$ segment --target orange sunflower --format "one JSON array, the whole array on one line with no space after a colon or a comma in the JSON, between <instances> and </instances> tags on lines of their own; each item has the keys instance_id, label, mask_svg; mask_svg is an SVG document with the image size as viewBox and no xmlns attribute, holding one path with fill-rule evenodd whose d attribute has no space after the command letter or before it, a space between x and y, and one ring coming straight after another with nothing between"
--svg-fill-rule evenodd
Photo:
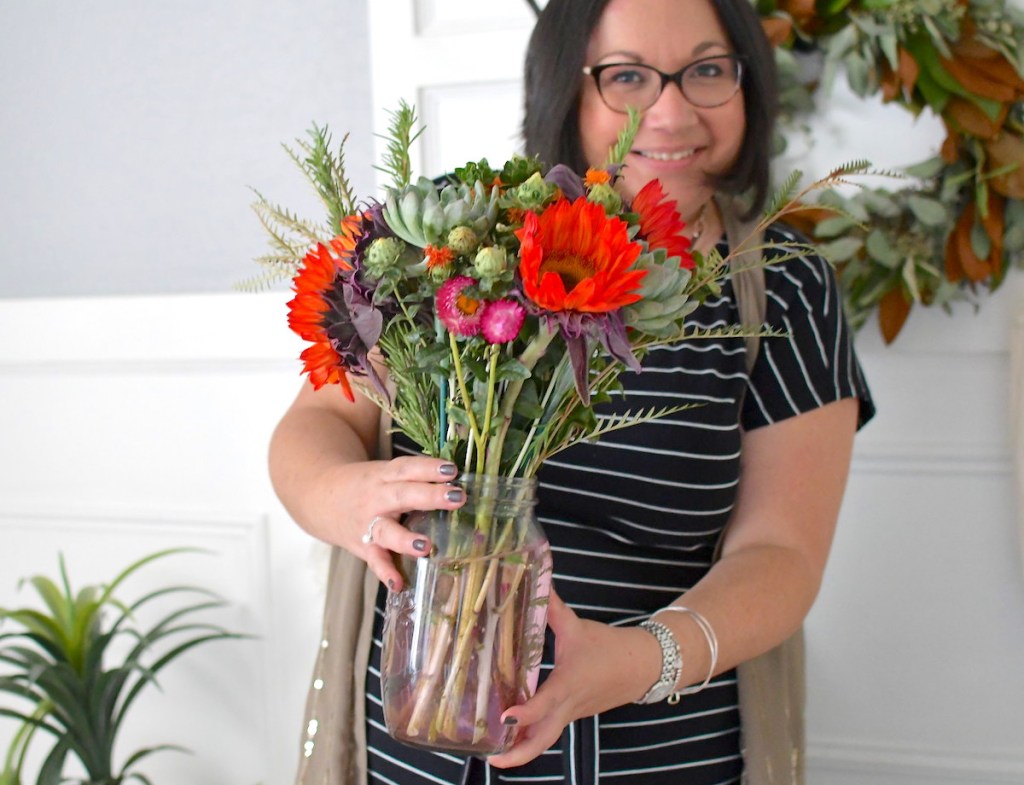
<instances>
[{"instance_id":1,"label":"orange sunflower","mask_svg":"<svg viewBox=\"0 0 1024 785\"><path fill-rule=\"evenodd\" d=\"M639 288L646 271L631 269L641 251L640 245L629 240L626 223L616 217L608 218L602 206L580 199L570 202L562 197L539 215L531 212L526 213L523 227L515 232L521 243L519 268L525 296L539 307L550 312L570 312L597 314L611 312L640 299Z\"/></svg>"},{"instance_id":2,"label":"orange sunflower","mask_svg":"<svg viewBox=\"0 0 1024 785\"><path fill-rule=\"evenodd\" d=\"M319 243L304 256L302 267L293 280L293 289L297 295L287 304L289 327L304 340L312 342L312 346L306 348L300 356L304 363L303 372L309 374L310 381L317 391L326 384L340 384L346 397L352 402L354 397L343 360L334 348L327 331L327 318L333 307L330 299L334 295L337 276L342 269L350 269L347 264L333 255L325 245Z\"/></svg>"},{"instance_id":3,"label":"orange sunflower","mask_svg":"<svg viewBox=\"0 0 1024 785\"><path fill-rule=\"evenodd\" d=\"M680 267L692 269L696 266L690 251L691 241L681 234L685 226L676 207L676 203L667 198L658 180L651 180L634 196L631 209L639 215L640 229L640 237L646 240L651 249L664 248L670 257L680 257Z\"/></svg>"}]
</instances>

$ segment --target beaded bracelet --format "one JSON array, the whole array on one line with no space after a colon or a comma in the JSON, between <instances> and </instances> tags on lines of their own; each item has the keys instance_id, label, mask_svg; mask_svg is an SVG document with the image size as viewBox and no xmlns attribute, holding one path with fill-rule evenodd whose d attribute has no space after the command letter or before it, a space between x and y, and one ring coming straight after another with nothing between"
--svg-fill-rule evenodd
<instances>
[{"instance_id":1,"label":"beaded bracelet","mask_svg":"<svg viewBox=\"0 0 1024 785\"><path fill-rule=\"evenodd\" d=\"M678 612L688 614L696 623L704 635L708 645L710 654L710 661L707 675L702 683L676 691L668 698L668 702L673 705L679 702L681 696L699 693L708 685L716 670L718 657L718 643L717 638L711 625L703 615L687 607L678 605L669 605L655 612L652 617L663 611Z\"/></svg>"}]
</instances>

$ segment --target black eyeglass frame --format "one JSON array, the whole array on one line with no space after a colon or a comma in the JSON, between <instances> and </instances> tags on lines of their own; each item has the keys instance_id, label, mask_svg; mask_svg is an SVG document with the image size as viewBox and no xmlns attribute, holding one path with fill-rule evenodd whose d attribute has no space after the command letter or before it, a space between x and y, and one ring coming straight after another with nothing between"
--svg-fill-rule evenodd
<instances>
[{"instance_id":1,"label":"black eyeglass frame","mask_svg":"<svg viewBox=\"0 0 1024 785\"><path fill-rule=\"evenodd\" d=\"M654 105L660 98L666 86L670 83L675 84L685 99L693 105L702 108L713 108L724 105L737 93L742 85L745 58L741 55L733 53L706 56L693 61L672 74L668 74L653 66L644 63L628 62L603 63L595 66L584 66L581 72L592 77L600 97L607 107L613 111L624 114L628 111L616 109L609 105L602 92L600 78L601 73L609 68L629 66L644 68L658 75L662 81L657 94L652 102L640 111L644 111ZM683 75L690 69L712 60L724 59L732 60L736 67L736 79L735 88L731 94L719 103L711 104L696 104L687 96L683 86Z\"/></svg>"}]
</instances>

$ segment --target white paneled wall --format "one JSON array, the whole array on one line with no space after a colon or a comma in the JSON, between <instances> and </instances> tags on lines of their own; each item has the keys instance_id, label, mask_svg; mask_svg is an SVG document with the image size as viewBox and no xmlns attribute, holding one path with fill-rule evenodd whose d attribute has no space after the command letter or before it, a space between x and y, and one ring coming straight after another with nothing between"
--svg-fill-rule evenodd
<instances>
[{"instance_id":1,"label":"white paneled wall","mask_svg":"<svg viewBox=\"0 0 1024 785\"><path fill-rule=\"evenodd\" d=\"M75 585L107 581L132 560L164 547L193 546L210 552L173 557L146 568L124 584L120 597L132 601L154 587L178 583L198 584L222 594L230 605L208 618L253 638L206 644L171 664L160 679L162 691L150 690L131 713L120 750L123 755L144 746L175 742L195 754L161 753L143 764L153 781L194 785L247 785L289 782L297 756L302 704L319 624L321 560L310 540L289 521L269 489L264 458L271 429L298 388L297 343L291 341L284 320L284 294L0 301L0 606L35 603L31 590L16 591L18 578L36 574L56 575L58 553L63 553ZM0 747L5 747L14 725L0 722Z\"/></svg>"},{"instance_id":2,"label":"white paneled wall","mask_svg":"<svg viewBox=\"0 0 1024 785\"><path fill-rule=\"evenodd\" d=\"M1017 314L1024 312L1024 279L1017 275L975 315L967 306L952 318L940 312L915 312L896 344L886 348L870 326L860 337L858 346L879 407L878 417L858 437L852 474L825 586L808 622L810 772L814 785L922 784L940 781L976 785L1024 782L1024 676L1018 664L1024 647L1024 579L1016 525L1022 504L1014 491L1012 452L1011 405L1008 357Z\"/></svg>"}]
</instances>

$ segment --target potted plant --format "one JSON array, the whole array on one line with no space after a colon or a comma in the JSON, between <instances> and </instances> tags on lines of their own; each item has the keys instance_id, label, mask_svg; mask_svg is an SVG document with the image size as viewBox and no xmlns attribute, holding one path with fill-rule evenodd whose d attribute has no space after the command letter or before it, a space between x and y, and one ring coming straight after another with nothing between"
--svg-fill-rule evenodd
<instances>
[{"instance_id":1,"label":"potted plant","mask_svg":"<svg viewBox=\"0 0 1024 785\"><path fill-rule=\"evenodd\" d=\"M242 637L219 626L195 620L196 614L225 605L223 601L205 589L189 586L171 586L149 592L129 605L116 598L115 591L128 577L149 563L190 549L168 549L143 557L122 570L108 585L89 585L74 592L61 555L59 584L42 575L27 579L44 603L45 611L30 608L0 609L0 694L15 699L8 705L0 705L0 714L22 722L6 751L0 771L0 785L21 785L27 751L39 730L55 739L36 776L36 785L51 785L71 781L86 785L119 785L133 780L149 785L150 780L137 769L142 760L157 751L182 748L165 743L131 752L118 767L114 760L114 745L129 710L144 687L154 682L163 668L190 649L210 641ZM143 628L135 614L145 606L170 597L186 598L170 610L163 609L155 623ZM78 780L63 775L70 757L77 758L86 775ZM111 645L116 640L128 651L112 663Z\"/></svg>"}]
</instances>

